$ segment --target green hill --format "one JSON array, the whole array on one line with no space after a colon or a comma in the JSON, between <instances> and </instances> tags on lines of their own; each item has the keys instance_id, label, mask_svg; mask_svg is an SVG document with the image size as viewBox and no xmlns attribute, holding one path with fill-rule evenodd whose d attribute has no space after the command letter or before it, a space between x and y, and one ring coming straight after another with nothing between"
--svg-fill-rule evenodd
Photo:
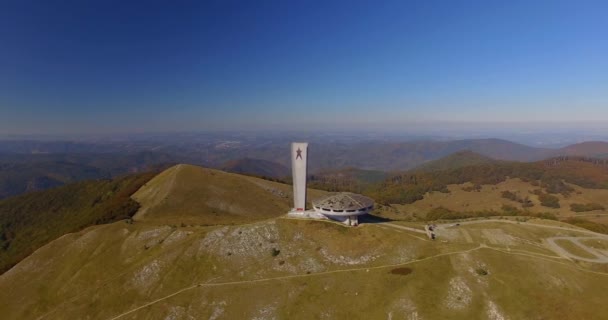
<instances>
[{"instance_id":1,"label":"green hill","mask_svg":"<svg viewBox=\"0 0 608 320\"><path fill-rule=\"evenodd\" d=\"M568 193L569 189L563 182L571 183L583 187L601 189L608 188L608 161L606 160L572 157L560 157L531 163L505 162L486 163L439 171L425 172L410 172L395 174L370 189L368 193L381 203L388 204L406 204L422 199L426 193L431 191L448 192L447 186L451 184L461 184L469 182L477 186L485 184L492 185L502 182L509 178L518 178L536 183L548 193Z\"/></svg>"},{"instance_id":2,"label":"green hill","mask_svg":"<svg viewBox=\"0 0 608 320\"><path fill-rule=\"evenodd\" d=\"M41 246L67 233L74 232L93 225L107 223L128 218L134 215L140 206L129 197L147 181L154 176L154 172L123 177L112 180L98 180L79 182L56 188L27 194L10 198L0 201L0 272L3 272Z\"/></svg>"}]
</instances>

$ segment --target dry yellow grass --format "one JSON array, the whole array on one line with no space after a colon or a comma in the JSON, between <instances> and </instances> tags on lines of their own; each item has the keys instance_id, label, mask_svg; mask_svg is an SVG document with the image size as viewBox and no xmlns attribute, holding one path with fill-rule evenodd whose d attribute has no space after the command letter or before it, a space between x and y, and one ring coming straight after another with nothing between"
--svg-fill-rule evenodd
<instances>
[{"instance_id":1,"label":"dry yellow grass","mask_svg":"<svg viewBox=\"0 0 608 320\"><path fill-rule=\"evenodd\" d=\"M256 178L188 165L180 164L166 170L150 181L134 194L132 198L141 204L141 208L133 220L160 223L167 223L193 225L237 224L276 217L283 215L291 208L292 198L291 186ZM309 198L321 196L325 192L314 190L309 190Z\"/></svg>"},{"instance_id":2,"label":"dry yellow grass","mask_svg":"<svg viewBox=\"0 0 608 320\"><path fill-rule=\"evenodd\" d=\"M144 206L134 224L122 222L99 226L61 237L45 246L0 277L0 313L3 319L250 319L258 318L309 319L603 319L606 315L599 312L605 305L605 289L608 284L608 265L580 264L565 259L543 244L544 239L557 236L589 236L581 231L550 228L546 225L566 226L560 222L509 223L491 221L441 228L438 242L412 236L412 232L379 224L364 224L356 228L346 227L333 222L274 218L285 213L291 202L289 186L258 179L182 165L171 168L152 180L134 196ZM230 226L204 226L200 224L235 223L244 221L249 223ZM494 191L500 198L500 190L487 190L472 194L481 197ZM418 223L398 222L403 225L419 227ZM323 193L310 191L310 199ZM179 227L183 221L194 226ZM408 270L395 275L394 269Z\"/></svg>"},{"instance_id":3,"label":"dry yellow grass","mask_svg":"<svg viewBox=\"0 0 608 320\"><path fill-rule=\"evenodd\" d=\"M463 188L471 184L451 185L447 186L451 193L430 192L426 194L423 199L407 205L392 205L394 212L387 212L387 216L399 218L415 215L419 217L424 217L428 211L438 207L443 207L455 211L476 211L493 210L501 212L503 205L509 205L524 210L520 203L502 197L502 191L511 191L521 198L529 198L535 206L525 209L536 213L549 212L563 218L584 214L592 216L596 220L608 220L608 217L602 216L606 211L597 211L582 213L571 212L570 205L574 203L598 203L608 208L608 190L602 189L589 189L570 184L575 190L567 197L560 194L556 195L559 199L560 208L550 208L541 206L537 195L532 194L532 191L541 188L519 179L509 179L496 185L483 185L481 191L464 192Z\"/></svg>"},{"instance_id":4,"label":"dry yellow grass","mask_svg":"<svg viewBox=\"0 0 608 320\"><path fill-rule=\"evenodd\" d=\"M190 227L169 227L143 223L127 224L122 222L96 227L62 237L39 250L0 278L0 313L3 319L188 319L243 319L264 318L297 319L325 318L334 319L409 319L530 319L602 319L604 315L596 312L606 304L603 293L608 282L606 271L582 266L561 258L542 245L541 239L556 235L555 231L530 224L480 223L442 230L442 241L420 240L409 236L407 232L374 224L351 228L328 222L279 219L238 226ZM407 268L408 272L398 275L392 270ZM463 234L470 234L471 243ZM281 250L276 256L273 249Z\"/></svg>"},{"instance_id":5,"label":"dry yellow grass","mask_svg":"<svg viewBox=\"0 0 608 320\"><path fill-rule=\"evenodd\" d=\"M569 240L563 239L560 240L556 240L556 244L557 244L565 250L572 254L579 257L593 259L597 257L591 254L587 251L583 249L573 242Z\"/></svg>"}]
</instances>

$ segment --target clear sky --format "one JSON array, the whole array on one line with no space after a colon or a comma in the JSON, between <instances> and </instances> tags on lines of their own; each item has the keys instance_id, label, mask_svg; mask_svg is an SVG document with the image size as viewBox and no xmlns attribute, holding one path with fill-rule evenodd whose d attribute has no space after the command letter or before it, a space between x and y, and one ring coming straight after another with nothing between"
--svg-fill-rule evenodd
<instances>
[{"instance_id":1,"label":"clear sky","mask_svg":"<svg viewBox=\"0 0 608 320\"><path fill-rule=\"evenodd\" d=\"M466 123L511 122L608 122L608 1L450 1L269 1L80 1L14 0L0 3L0 133L73 133L165 131L230 129L343 128L354 125L364 128L395 128L441 122Z\"/></svg>"}]
</instances>

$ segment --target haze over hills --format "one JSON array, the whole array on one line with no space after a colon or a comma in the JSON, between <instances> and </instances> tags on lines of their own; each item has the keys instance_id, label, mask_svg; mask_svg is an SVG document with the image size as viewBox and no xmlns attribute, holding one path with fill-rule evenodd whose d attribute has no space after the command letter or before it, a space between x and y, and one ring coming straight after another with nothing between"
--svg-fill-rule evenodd
<instances>
[{"instance_id":1,"label":"haze over hills","mask_svg":"<svg viewBox=\"0 0 608 320\"><path fill-rule=\"evenodd\" d=\"M291 175L291 169L278 163L266 160L247 158L241 158L243 159L232 160L225 163L220 167L220 169L227 172L245 174L278 179L283 179Z\"/></svg>"},{"instance_id":2,"label":"haze over hills","mask_svg":"<svg viewBox=\"0 0 608 320\"><path fill-rule=\"evenodd\" d=\"M608 143L603 141L587 141L589 142L584 142L567 146L560 149L555 154L561 156L583 156L599 158L608 158Z\"/></svg>"},{"instance_id":3,"label":"haze over hills","mask_svg":"<svg viewBox=\"0 0 608 320\"><path fill-rule=\"evenodd\" d=\"M111 153L88 153L66 154L62 153L42 154L0 154L0 199L28 192L43 190L73 182L91 179L107 179L127 174L141 172L172 164L175 158L166 154L155 152L138 152L133 154Z\"/></svg>"},{"instance_id":4,"label":"haze over hills","mask_svg":"<svg viewBox=\"0 0 608 320\"><path fill-rule=\"evenodd\" d=\"M239 173L274 178L283 178L289 175L288 139L280 136L249 137L215 134L217 135L172 136L137 140L60 142L56 141L0 141L0 198L43 189L81 180L113 177L123 174L137 172L157 166L167 166L177 163L187 163ZM319 177L328 172L348 168L388 172L409 170L454 153L467 150L491 159L517 161L535 161L563 155L593 157L604 157L608 148L608 142L592 142L573 145L558 149L535 148L498 139L453 140L449 141L405 141L393 140L385 141L326 136L313 139L309 162L311 173L316 173Z\"/></svg>"},{"instance_id":5,"label":"haze over hills","mask_svg":"<svg viewBox=\"0 0 608 320\"><path fill-rule=\"evenodd\" d=\"M500 161L476 153L468 150L460 151L439 159L430 161L423 164L412 169L412 171L428 172L433 171L438 171L461 168L462 167L484 164L496 163Z\"/></svg>"}]
</instances>

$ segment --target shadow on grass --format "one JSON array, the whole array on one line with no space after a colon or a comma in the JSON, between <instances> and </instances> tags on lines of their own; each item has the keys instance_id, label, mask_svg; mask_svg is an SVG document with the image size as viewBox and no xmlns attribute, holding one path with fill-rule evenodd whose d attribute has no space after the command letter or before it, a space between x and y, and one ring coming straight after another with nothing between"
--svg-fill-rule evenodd
<instances>
[{"instance_id":1,"label":"shadow on grass","mask_svg":"<svg viewBox=\"0 0 608 320\"><path fill-rule=\"evenodd\" d=\"M359 223L377 223L390 222L395 221L395 220L387 218L381 217L374 215L370 214L367 214L359 216Z\"/></svg>"}]
</instances>

